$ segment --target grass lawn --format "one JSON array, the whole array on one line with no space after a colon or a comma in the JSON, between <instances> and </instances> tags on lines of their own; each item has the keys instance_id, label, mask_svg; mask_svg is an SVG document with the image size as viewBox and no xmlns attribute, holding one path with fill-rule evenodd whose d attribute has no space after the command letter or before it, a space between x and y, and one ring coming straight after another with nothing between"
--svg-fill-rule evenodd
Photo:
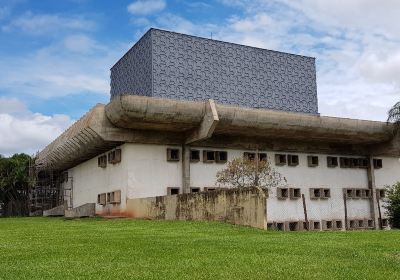
<instances>
[{"instance_id":1,"label":"grass lawn","mask_svg":"<svg viewBox=\"0 0 400 280\"><path fill-rule=\"evenodd\" d=\"M342 232L268 232L260 230L214 222L153 221L135 220L109 220L95 219L65 220L61 218L2 218L0 222L0 279L143 279L330 279L400 279L400 231L364 231Z\"/></svg>"}]
</instances>

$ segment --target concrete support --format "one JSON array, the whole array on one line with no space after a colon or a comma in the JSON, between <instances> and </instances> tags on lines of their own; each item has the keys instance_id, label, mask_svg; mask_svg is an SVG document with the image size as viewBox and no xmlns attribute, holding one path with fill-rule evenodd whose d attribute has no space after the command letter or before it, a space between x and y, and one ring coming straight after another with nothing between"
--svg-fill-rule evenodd
<instances>
[{"instance_id":1,"label":"concrete support","mask_svg":"<svg viewBox=\"0 0 400 280\"><path fill-rule=\"evenodd\" d=\"M185 193L190 193L190 147L186 145L182 145L182 192Z\"/></svg>"},{"instance_id":2,"label":"concrete support","mask_svg":"<svg viewBox=\"0 0 400 280\"><path fill-rule=\"evenodd\" d=\"M378 216L379 211L377 203L377 197L375 181L375 177L373 161L373 157L369 155L369 166L367 169L368 185L369 189L371 189L370 208L371 218L373 219L374 223L374 227L375 229L379 229L379 214Z\"/></svg>"}]
</instances>

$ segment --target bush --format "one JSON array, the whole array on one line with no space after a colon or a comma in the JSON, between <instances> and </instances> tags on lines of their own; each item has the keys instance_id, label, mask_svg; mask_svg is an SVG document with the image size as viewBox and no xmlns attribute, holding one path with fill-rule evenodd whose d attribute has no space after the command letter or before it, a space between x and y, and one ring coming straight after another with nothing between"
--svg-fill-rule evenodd
<instances>
[{"instance_id":1,"label":"bush","mask_svg":"<svg viewBox=\"0 0 400 280\"><path fill-rule=\"evenodd\" d=\"M400 228L400 181L395 184L387 187L386 190L387 195L386 196L386 201L387 203L385 207L386 208L390 224L392 228Z\"/></svg>"}]
</instances>

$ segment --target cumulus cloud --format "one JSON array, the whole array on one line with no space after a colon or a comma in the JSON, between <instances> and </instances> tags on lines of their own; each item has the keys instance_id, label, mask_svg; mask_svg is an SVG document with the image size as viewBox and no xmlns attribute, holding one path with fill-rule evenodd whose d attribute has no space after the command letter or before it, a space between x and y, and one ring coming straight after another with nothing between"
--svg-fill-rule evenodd
<instances>
[{"instance_id":1,"label":"cumulus cloud","mask_svg":"<svg viewBox=\"0 0 400 280\"><path fill-rule=\"evenodd\" d=\"M17 153L25 152L32 155L43 148L65 130L72 122L69 116L59 114L50 116L44 115L43 114L30 112L22 102L14 98L12 99L0 98L0 154L8 156Z\"/></svg>"},{"instance_id":2,"label":"cumulus cloud","mask_svg":"<svg viewBox=\"0 0 400 280\"><path fill-rule=\"evenodd\" d=\"M136 15L148 15L160 12L166 8L166 1L164 0L139 0L130 4L127 8L129 13Z\"/></svg>"}]
</instances>

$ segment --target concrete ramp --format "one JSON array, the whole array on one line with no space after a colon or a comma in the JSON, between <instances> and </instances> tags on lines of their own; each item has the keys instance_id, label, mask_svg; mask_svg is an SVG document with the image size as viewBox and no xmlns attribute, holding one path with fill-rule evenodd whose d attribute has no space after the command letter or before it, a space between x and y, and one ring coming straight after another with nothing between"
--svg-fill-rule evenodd
<instances>
[{"instance_id":1,"label":"concrete ramp","mask_svg":"<svg viewBox=\"0 0 400 280\"><path fill-rule=\"evenodd\" d=\"M64 204L59 206L55 207L51 209L43 211L43 215L44 217L57 216L64 216L65 208Z\"/></svg>"},{"instance_id":2,"label":"concrete ramp","mask_svg":"<svg viewBox=\"0 0 400 280\"><path fill-rule=\"evenodd\" d=\"M94 217L95 215L95 203L87 203L75 208L74 208L70 210L65 210L65 218L69 219L87 217Z\"/></svg>"}]
</instances>

